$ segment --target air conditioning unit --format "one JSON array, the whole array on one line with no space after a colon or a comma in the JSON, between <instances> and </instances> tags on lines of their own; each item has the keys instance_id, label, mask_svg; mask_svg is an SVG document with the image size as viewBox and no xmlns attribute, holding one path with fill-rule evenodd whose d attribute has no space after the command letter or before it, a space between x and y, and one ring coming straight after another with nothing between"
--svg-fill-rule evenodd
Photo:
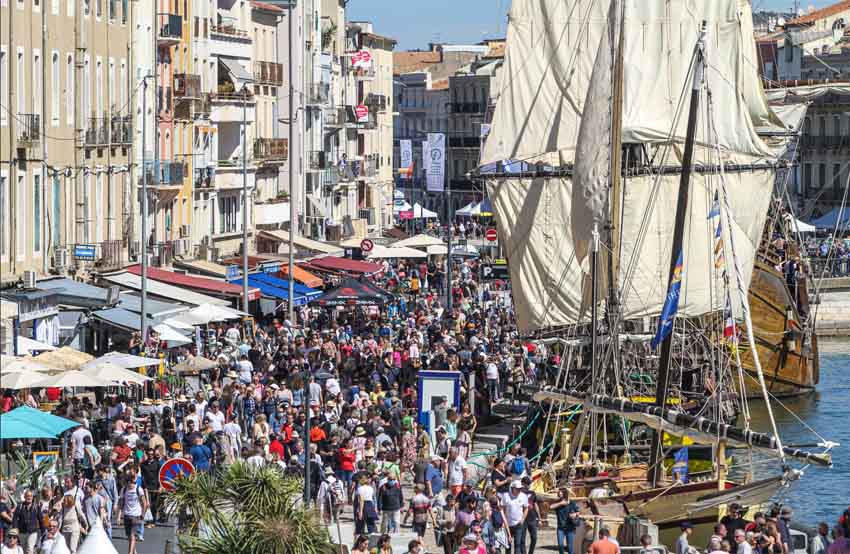
<instances>
[{"instance_id":1,"label":"air conditioning unit","mask_svg":"<svg viewBox=\"0 0 850 554\"><path fill-rule=\"evenodd\" d=\"M180 237L182 238L186 238L190 236L190 234L191 230L189 225L181 225L180 230Z\"/></svg>"},{"instance_id":2,"label":"air conditioning unit","mask_svg":"<svg viewBox=\"0 0 850 554\"><path fill-rule=\"evenodd\" d=\"M54 269L58 271L62 271L68 267L68 249L63 247L58 247L54 249L53 264Z\"/></svg>"},{"instance_id":3,"label":"air conditioning unit","mask_svg":"<svg viewBox=\"0 0 850 554\"><path fill-rule=\"evenodd\" d=\"M22 280L23 284L23 288L27 290L36 289L36 273L33 271L24 271Z\"/></svg>"}]
</instances>

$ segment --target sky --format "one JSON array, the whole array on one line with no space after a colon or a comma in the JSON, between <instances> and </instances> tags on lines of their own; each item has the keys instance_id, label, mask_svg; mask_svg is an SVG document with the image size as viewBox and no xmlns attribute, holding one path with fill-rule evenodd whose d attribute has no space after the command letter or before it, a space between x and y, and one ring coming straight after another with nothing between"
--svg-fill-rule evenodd
<instances>
[{"instance_id":1,"label":"sky","mask_svg":"<svg viewBox=\"0 0 850 554\"><path fill-rule=\"evenodd\" d=\"M477 43L484 37L490 38L504 36L506 31L507 12L510 6L510 0L429 0L425 2L413 0L350 0L347 9L349 19L373 21L375 33L395 38L398 42L397 50L425 49L430 42ZM793 8L794 0L753 0L756 10L765 9L776 10ZM804 9L811 5L817 8L833 3L838 0L800 0L799 4Z\"/></svg>"}]
</instances>

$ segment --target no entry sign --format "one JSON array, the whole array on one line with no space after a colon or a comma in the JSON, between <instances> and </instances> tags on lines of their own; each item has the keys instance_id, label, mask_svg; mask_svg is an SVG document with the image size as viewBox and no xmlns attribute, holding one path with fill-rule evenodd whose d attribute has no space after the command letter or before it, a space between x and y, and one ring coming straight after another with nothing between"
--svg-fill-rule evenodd
<instances>
[{"instance_id":1,"label":"no entry sign","mask_svg":"<svg viewBox=\"0 0 850 554\"><path fill-rule=\"evenodd\" d=\"M195 468L190 461L183 458L174 458L166 462L161 468L159 474L159 483L163 490L170 491L174 491L174 486L173 481L180 477L189 477L195 472Z\"/></svg>"},{"instance_id":2,"label":"no entry sign","mask_svg":"<svg viewBox=\"0 0 850 554\"><path fill-rule=\"evenodd\" d=\"M374 246L374 244L372 240L368 239L363 239L360 244L360 247L363 252L369 252L373 250Z\"/></svg>"},{"instance_id":3,"label":"no entry sign","mask_svg":"<svg viewBox=\"0 0 850 554\"><path fill-rule=\"evenodd\" d=\"M485 234L485 238L489 241L491 242L495 242L498 238L498 234L496 228L488 228Z\"/></svg>"}]
</instances>

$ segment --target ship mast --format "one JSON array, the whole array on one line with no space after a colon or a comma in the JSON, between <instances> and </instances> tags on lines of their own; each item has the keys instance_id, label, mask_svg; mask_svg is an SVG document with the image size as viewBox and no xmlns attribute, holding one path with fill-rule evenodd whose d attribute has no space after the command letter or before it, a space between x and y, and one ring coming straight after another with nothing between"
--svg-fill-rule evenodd
<instances>
[{"instance_id":1,"label":"ship mast","mask_svg":"<svg viewBox=\"0 0 850 554\"><path fill-rule=\"evenodd\" d=\"M695 50L694 70L686 137L678 196L667 288L669 292L676 278L678 261L682 252L685 221L686 217L691 173L693 162L694 147L701 90L704 81L705 59L704 54L707 25L704 21ZM658 376L656 382L656 392L655 405L663 409L666 408L669 383L669 377L672 359L672 341L674 333L672 329L663 339L661 345ZM663 454L661 446L663 432L657 430L652 432L652 440L650 452L650 479L653 487L658 487L665 473L663 465Z\"/></svg>"}]
</instances>

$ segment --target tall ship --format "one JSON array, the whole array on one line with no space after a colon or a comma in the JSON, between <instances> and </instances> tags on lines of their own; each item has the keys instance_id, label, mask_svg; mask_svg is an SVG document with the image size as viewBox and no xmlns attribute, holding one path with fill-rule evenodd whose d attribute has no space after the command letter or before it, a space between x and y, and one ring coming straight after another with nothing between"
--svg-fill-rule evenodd
<instances>
[{"instance_id":1,"label":"tall ship","mask_svg":"<svg viewBox=\"0 0 850 554\"><path fill-rule=\"evenodd\" d=\"M560 352L560 365L534 397L545 414L541 447L570 424L571 442L563 445L556 478L584 492L602 468L611 469L624 506L672 530L685 520L716 521L724 505L736 499L757 505L801 476L794 463L830 466L828 441L820 441L821 453L802 452L783 445L774 423L767 432L750 428L749 397L762 398L771 414L772 397L810 390L817 383L817 345L808 309L805 268L786 217L773 194L778 175L787 174L788 154L803 116L800 110L774 110L767 102L759 77L750 3L745 0L514 0L511 9L505 61L492 127L483 148L480 175L486 183L509 264L518 330ZM766 479L731 482L726 471L726 448L754 451L781 459L781 471ZM684 443L706 448L710 463L701 479L685 484L670 470L671 453Z\"/></svg>"}]
</instances>

